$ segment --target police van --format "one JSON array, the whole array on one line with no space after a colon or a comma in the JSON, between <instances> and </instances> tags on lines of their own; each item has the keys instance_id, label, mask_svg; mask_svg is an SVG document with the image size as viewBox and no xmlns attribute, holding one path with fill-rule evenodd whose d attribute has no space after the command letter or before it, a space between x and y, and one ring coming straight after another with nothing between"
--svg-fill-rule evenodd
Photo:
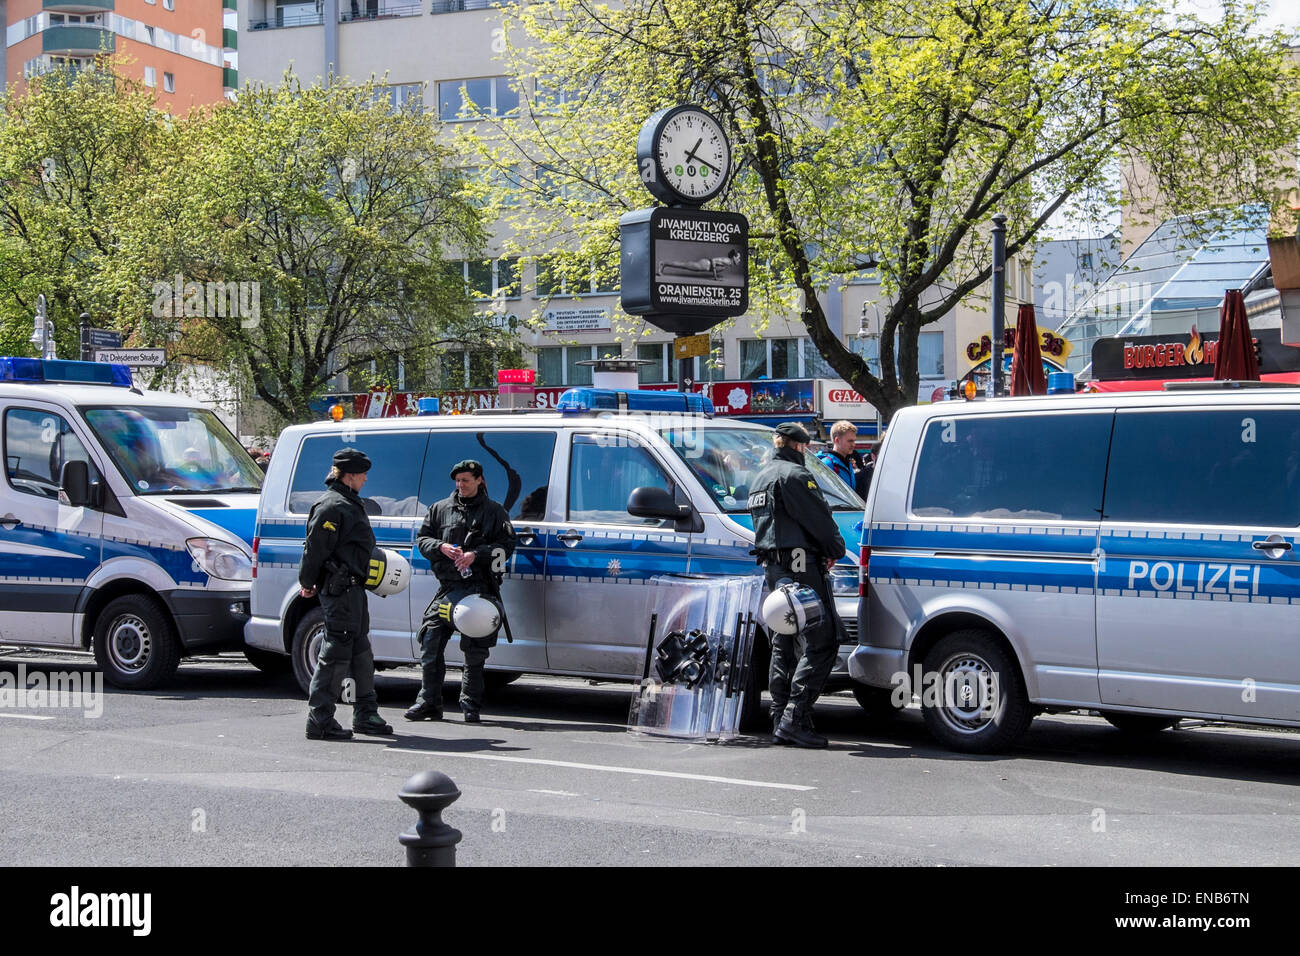
<instances>
[{"instance_id":1,"label":"police van","mask_svg":"<svg viewBox=\"0 0 1300 956\"><path fill-rule=\"evenodd\" d=\"M108 683L125 688L152 688L172 677L181 656L243 647L242 630L248 616L252 533L262 473L213 412L185 396L136 390L126 365L0 357L0 442L3 446L6 478L0 493L0 644L81 649L91 646ZM278 658L255 654L263 667L276 667Z\"/></svg>"},{"instance_id":2,"label":"police van","mask_svg":"<svg viewBox=\"0 0 1300 956\"><path fill-rule=\"evenodd\" d=\"M860 645L849 658L850 675L880 701L893 694L896 706L918 694L929 731L952 749L979 753L1005 748L1020 737L1038 711L1095 710L1120 730L1160 731L1187 717L1300 727L1300 390L1243 389L1062 396L954 402L901 410L890 423L866 505L861 556Z\"/></svg>"},{"instance_id":3,"label":"police van","mask_svg":"<svg viewBox=\"0 0 1300 956\"><path fill-rule=\"evenodd\" d=\"M266 479L257 520L252 612L245 639L255 649L288 654L302 689L308 688L325 628L318 600L301 598L297 578L308 512L321 493L332 455L342 446L360 448L374 463L364 492L377 544L411 558L413 581L407 592L383 600L370 595L371 639L376 660L391 665L412 664L421 656L416 637L423 612L439 587L427 560L414 547L416 533L430 505L454 491L448 468L464 458L482 463L487 493L509 513L518 541L501 587L514 642L499 641L489 661L488 678L502 684L523 673L575 675L597 679L638 680L643 676L651 615L658 607L652 577L665 574L756 574L751 517L747 510L748 484L773 451L771 427L711 418L712 405L700 395L584 388L566 391L555 409L327 422L290 427L281 434ZM807 465L818 479L846 539L856 540L862 500L810 454ZM841 687L849 686L844 659L855 641L857 574L852 557L831 577L847 633L835 674ZM639 516L629 512L629 498L635 489L659 489L643 493ZM759 686L765 686L765 650L752 668ZM460 665L458 641L447 645L448 662Z\"/></svg>"}]
</instances>

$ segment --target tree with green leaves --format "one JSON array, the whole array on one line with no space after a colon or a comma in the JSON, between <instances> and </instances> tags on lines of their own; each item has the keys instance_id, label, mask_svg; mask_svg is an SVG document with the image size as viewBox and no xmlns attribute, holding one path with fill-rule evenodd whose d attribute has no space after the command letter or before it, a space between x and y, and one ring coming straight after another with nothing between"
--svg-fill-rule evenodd
<instances>
[{"instance_id":1,"label":"tree with green leaves","mask_svg":"<svg viewBox=\"0 0 1300 956\"><path fill-rule=\"evenodd\" d=\"M506 348L513 334L485 310L472 308L456 258L479 256L485 239L479 212L465 194L456 155L438 139L438 129L419 113L393 110L377 83L303 85L289 75L278 88L246 88L236 102L189 115L178 159L150 192L152 228L138 233L132 259L123 266L154 294L144 323L155 338L182 328L174 357L241 369L256 394L287 422L310 419L310 402L324 392L331 377L346 372L353 383L392 385L381 372L404 359L411 373L432 367L442 347Z\"/></svg>"},{"instance_id":2,"label":"tree with green leaves","mask_svg":"<svg viewBox=\"0 0 1300 956\"><path fill-rule=\"evenodd\" d=\"M49 316L54 320L59 355L76 356L80 313L88 312L97 325L114 327L132 318L141 296L134 283L120 281L119 258L149 186L172 155L172 129L153 104L152 93L106 66L105 70L55 71L31 78L24 93L7 90L0 101L0 354L28 354L38 294L46 295Z\"/></svg>"},{"instance_id":3,"label":"tree with green leaves","mask_svg":"<svg viewBox=\"0 0 1300 956\"><path fill-rule=\"evenodd\" d=\"M635 163L636 130L650 113L681 102L702 104L724 121L736 151L735 176L716 206L745 212L752 226L751 304L769 314L797 308L811 339L830 365L888 417L918 394L918 334L989 280L992 266L988 225L995 212L1007 215L1007 254L1029 253L1058 209L1099 221L1119 201L1119 174L1131 166L1147 170L1161 214L1200 214L1229 205L1272 202L1300 126L1300 74L1287 58L1285 37L1257 31L1257 12L1228 0L1221 22L1205 23L1142 0L628 0L614 7L583 0L556 0L511 8L506 17L507 69L520 80L522 107L517 116L483 118L476 145L514 195L493 210L514 232L517 251L547 250L577 272L593 267L617 274L617 217L648 204ZM868 272L880 283L882 320L878 374L832 331L818 294Z\"/></svg>"}]
</instances>

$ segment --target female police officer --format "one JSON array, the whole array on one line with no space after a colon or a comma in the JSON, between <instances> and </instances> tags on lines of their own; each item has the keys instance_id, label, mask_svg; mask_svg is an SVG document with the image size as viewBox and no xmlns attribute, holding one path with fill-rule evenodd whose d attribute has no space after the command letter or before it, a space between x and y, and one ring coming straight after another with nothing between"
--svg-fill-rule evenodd
<instances>
[{"instance_id":1,"label":"female police officer","mask_svg":"<svg viewBox=\"0 0 1300 956\"><path fill-rule=\"evenodd\" d=\"M379 714L374 684L374 661L369 639L369 617L365 584L375 540L359 494L372 463L362 451L345 447L333 455L333 466L326 478L327 492L310 510L299 578L302 597L318 596L325 616L326 632L310 687L307 739L344 740L353 736L334 719L335 706L345 677L350 673L355 683L353 731L370 735L391 735L392 729Z\"/></svg>"}]
</instances>

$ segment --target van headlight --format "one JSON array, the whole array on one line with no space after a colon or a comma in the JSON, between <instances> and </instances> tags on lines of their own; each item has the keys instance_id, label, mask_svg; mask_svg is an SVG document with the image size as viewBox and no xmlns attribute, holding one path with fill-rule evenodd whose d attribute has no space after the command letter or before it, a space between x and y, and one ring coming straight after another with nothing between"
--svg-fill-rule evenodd
<instances>
[{"instance_id":1,"label":"van headlight","mask_svg":"<svg viewBox=\"0 0 1300 956\"><path fill-rule=\"evenodd\" d=\"M224 580L239 581L252 581L252 567L250 557L238 547L218 539L206 538L192 538L186 540L186 545L200 570L212 577Z\"/></svg>"}]
</instances>

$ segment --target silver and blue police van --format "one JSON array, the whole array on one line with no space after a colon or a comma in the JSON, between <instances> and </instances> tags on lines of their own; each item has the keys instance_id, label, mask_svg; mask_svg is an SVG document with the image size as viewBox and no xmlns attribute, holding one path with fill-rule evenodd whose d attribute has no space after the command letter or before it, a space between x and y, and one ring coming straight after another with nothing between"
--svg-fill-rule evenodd
<instances>
[{"instance_id":1,"label":"silver and blue police van","mask_svg":"<svg viewBox=\"0 0 1300 956\"><path fill-rule=\"evenodd\" d=\"M182 656L242 648L251 577L251 541L262 472L212 411L185 396L136 390L127 366L47 359L0 358L0 442L3 446L6 477L0 495L0 645L92 649L108 683L125 688L150 688L169 680ZM268 655L253 662L272 668L281 662Z\"/></svg>"},{"instance_id":2,"label":"silver and blue police van","mask_svg":"<svg viewBox=\"0 0 1300 956\"><path fill-rule=\"evenodd\" d=\"M307 689L325 628L318 600L301 598L297 580L308 511L321 494L332 456L342 446L359 448L374 462L364 494L378 544L410 558L414 575L408 592L382 600L370 595L371 638L377 662L393 666L418 661L418 624L438 585L427 560L414 549L416 532L429 506L454 491L448 468L464 458L482 462L488 495L506 507L519 540L501 586L514 641L499 640L489 662L488 679L506 683L522 673L571 675L629 682L642 678L651 617L658 599L649 579L665 574L755 575L752 522L746 507L749 482L773 452L771 427L712 418L712 404L701 396L649 391L581 388L566 391L555 410L481 411L470 414L324 422L290 427L281 434L266 478L257 519L252 611L245 638L254 649L290 655L299 683ZM862 500L810 454L808 459L846 539L856 543ZM833 680L849 687L845 659L855 640L857 575L853 556L831 578L847 633ZM627 510L634 489L660 488L660 513L637 516ZM765 685L766 650L761 648L751 672ZM449 663L460 664L458 641L447 647ZM759 695L750 692L746 701L756 710Z\"/></svg>"},{"instance_id":3,"label":"silver and blue police van","mask_svg":"<svg viewBox=\"0 0 1300 956\"><path fill-rule=\"evenodd\" d=\"M1037 712L1081 709L1098 712L1120 730L1162 731L1184 717L1300 727L1300 389L1209 389L1188 391L1061 396L944 403L901 410L889 426L866 505L861 556L860 642L848 665L864 696L903 705L918 694L929 731L950 748L971 752L995 751L1016 742Z\"/></svg>"}]
</instances>

